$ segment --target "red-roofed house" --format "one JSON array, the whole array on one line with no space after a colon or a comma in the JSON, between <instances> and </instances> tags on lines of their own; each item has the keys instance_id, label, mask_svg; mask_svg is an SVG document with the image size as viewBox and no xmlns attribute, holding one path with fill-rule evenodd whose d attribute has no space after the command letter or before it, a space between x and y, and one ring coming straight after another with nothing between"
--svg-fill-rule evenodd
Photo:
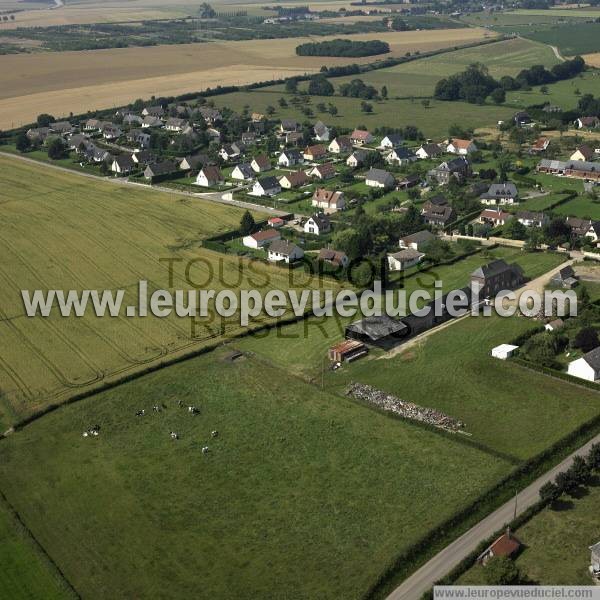
<instances>
[{"instance_id":1,"label":"red-roofed house","mask_svg":"<svg viewBox=\"0 0 600 600\"><path fill-rule=\"evenodd\" d=\"M477 147L473 141L469 140L457 139L451 139L447 147L447 152L454 154L463 155L467 155L477 151Z\"/></svg>"},{"instance_id":2,"label":"red-roofed house","mask_svg":"<svg viewBox=\"0 0 600 600\"><path fill-rule=\"evenodd\" d=\"M496 226L500 226L505 224L509 219L513 218L513 214L497 209L485 209L480 213L479 218L480 223L490 223Z\"/></svg>"},{"instance_id":3,"label":"red-roofed house","mask_svg":"<svg viewBox=\"0 0 600 600\"><path fill-rule=\"evenodd\" d=\"M243 237L243 242L244 246L256 249L261 248L276 240L280 240L281 238L280 233L273 228L265 230Z\"/></svg>"},{"instance_id":4,"label":"red-roofed house","mask_svg":"<svg viewBox=\"0 0 600 600\"><path fill-rule=\"evenodd\" d=\"M484 565L493 557L512 557L518 552L521 547L521 542L511 534L510 529L506 529L508 530L498 538L478 557L477 562Z\"/></svg>"},{"instance_id":5,"label":"red-roofed house","mask_svg":"<svg viewBox=\"0 0 600 600\"><path fill-rule=\"evenodd\" d=\"M362 145L372 143L374 139L373 135L367 131L357 129L352 132L350 136L352 143L358 145Z\"/></svg>"}]
</instances>

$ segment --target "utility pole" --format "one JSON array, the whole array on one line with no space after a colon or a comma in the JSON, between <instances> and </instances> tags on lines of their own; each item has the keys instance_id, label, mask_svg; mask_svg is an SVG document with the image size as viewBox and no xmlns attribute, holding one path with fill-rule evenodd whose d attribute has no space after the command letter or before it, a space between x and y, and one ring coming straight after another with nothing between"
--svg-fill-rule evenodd
<instances>
[{"instance_id":1,"label":"utility pole","mask_svg":"<svg viewBox=\"0 0 600 600\"><path fill-rule=\"evenodd\" d=\"M517 501L518 493L519 492L515 491L515 500L514 511L514 515L513 519L516 519L517 515Z\"/></svg>"}]
</instances>

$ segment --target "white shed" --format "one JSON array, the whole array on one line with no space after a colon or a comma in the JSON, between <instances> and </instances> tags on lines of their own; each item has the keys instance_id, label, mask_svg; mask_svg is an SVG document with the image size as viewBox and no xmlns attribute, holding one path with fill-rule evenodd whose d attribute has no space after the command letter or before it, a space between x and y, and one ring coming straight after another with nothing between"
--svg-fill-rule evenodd
<instances>
[{"instance_id":1,"label":"white shed","mask_svg":"<svg viewBox=\"0 0 600 600\"><path fill-rule=\"evenodd\" d=\"M518 348L518 346L507 344L502 344L492 349L491 353L492 357L500 359L505 360L511 357Z\"/></svg>"}]
</instances>

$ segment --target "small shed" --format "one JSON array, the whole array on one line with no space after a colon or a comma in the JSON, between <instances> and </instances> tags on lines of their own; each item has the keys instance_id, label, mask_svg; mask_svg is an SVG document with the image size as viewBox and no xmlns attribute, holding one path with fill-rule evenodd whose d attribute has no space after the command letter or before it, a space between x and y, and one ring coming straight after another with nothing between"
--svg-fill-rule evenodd
<instances>
[{"instance_id":1,"label":"small shed","mask_svg":"<svg viewBox=\"0 0 600 600\"><path fill-rule=\"evenodd\" d=\"M498 538L477 558L477 563L485 565L492 557L507 557L512 558L517 554L521 547L521 543L511 532L509 528L507 528L506 532Z\"/></svg>"},{"instance_id":2,"label":"small shed","mask_svg":"<svg viewBox=\"0 0 600 600\"><path fill-rule=\"evenodd\" d=\"M589 547L591 554L591 563L589 569L591 575L596 579L600 579L600 542L599 542Z\"/></svg>"},{"instance_id":3,"label":"small shed","mask_svg":"<svg viewBox=\"0 0 600 600\"><path fill-rule=\"evenodd\" d=\"M491 353L492 357L500 359L505 360L513 356L514 352L518 349L518 346L507 344L502 344L492 349Z\"/></svg>"},{"instance_id":4,"label":"small shed","mask_svg":"<svg viewBox=\"0 0 600 600\"><path fill-rule=\"evenodd\" d=\"M368 353L368 349L365 344L357 340L344 340L329 348L328 356L330 361L335 362L350 362L363 356Z\"/></svg>"}]
</instances>

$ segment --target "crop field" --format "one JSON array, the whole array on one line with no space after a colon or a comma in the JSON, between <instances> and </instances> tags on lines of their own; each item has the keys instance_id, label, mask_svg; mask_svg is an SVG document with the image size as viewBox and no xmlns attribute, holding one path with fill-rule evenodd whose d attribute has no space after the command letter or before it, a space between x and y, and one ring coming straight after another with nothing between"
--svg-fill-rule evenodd
<instances>
[{"instance_id":1,"label":"crop field","mask_svg":"<svg viewBox=\"0 0 600 600\"><path fill-rule=\"evenodd\" d=\"M514 112L514 108L488 105L475 105L464 102L446 102L431 100L429 106L425 110L419 99L389 100L380 102L370 102L374 110L370 113L362 112L360 99L337 96L313 97L311 106L316 118L323 119L329 126L352 127L361 124L370 129L385 126L394 127L417 126L428 138L443 138L448 135L448 128L455 123L468 127L478 128L495 124L498 119L508 119ZM303 123L307 119L299 109L290 104L291 95L268 88L249 92L237 92L214 97L214 104L219 107L229 107L235 110L242 110L245 105L262 112L269 106L275 107L274 118L294 118ZM328 114L320 114L315 106L321 102L335 104L339 113L334 117ZM284 108L279 107L278 101L282 96L288 100L288 106ZM333 83L337 86L337 81L333 79Z\"/></svg>"},{"instance_id":2,"label":"crop field","mask_svg":"<svg viewBox=\"0 0 600 600\"><path fill-rule=\"evenodd\" d=\"M360 76L364 81L379 88L386 84L390 96L406 98L413 96L432 96L437 81L452 74L463 70L470 64L478 62L484 63L490 69L490 74L497 78L507 75L515 75L522 69L537 64L543 64L549 67L559 62L550 48L541 44L521 39L511 39L491 44L450 52L385 69L374 71ZM353 78L335 78L334 84L339 85Z\"/></svg>"},{"instance_id":3,"label":"crop field","mask_svg":"<svg viewBox=\"0 0 600 600\"><path fill-rule=\"evenodd\" d=\"M59 61L54 53L21 54L0 56L0 128L8 128L33 121L40 112L48 112L57 116L126 104L140 97L166 96L201 90L219 85L239 85L317 71L324 65L342 65L354 62L372 62L373 57L350 60L346 58L302 57L295 55L296 45L312 40L308 38L282 39L226 42L71 52L62 52ZM408 52L433 50L481 40L490 33L475 28L383 33L375 36L390 43L391 53L385 56L403 56ZM373 34L359 34L346 37L358 40L373 39Z\"/></svg>"},{"instance_id":4,"label":"crop field","mask_svg":"<svg viewBox=\"0 0 600 600\"><path fill-rule=\"evenodd\" d=\"M240 325L228 320L203 321L194 328L190 318L161 318L95 317L89 310L83 318L62 318L55 312L48 318L25 316L20 290L125 290L124 305L136 304L138 281L147 280L150 293L156 289L190 289L197 286L215 289L246 287L275 287L287 290L290 286L287 271L257 263L249 270L247 261L198 248L202 237L237 227L242 213L240 209L187 198L99 182L6 158L0 158L0 210L3 226L0 235L0 251L3 258L0 270L0 329L3 342L0 352L0 428L3 432L9 425L36 410L73 394L201 346L227 332L239 330ZM174 267L173 282L169 281L166 259L182 259Z\"/></svg>"},{"instance_id":5,"label":"crop field","mask_svg":"<svg viewBox=\"0 0 600 600\"><path fill-rule=\"evenodd\" d=\"M561 9L539 10L517 10L498 12L477 12L461 17L461 20L472 25L509 29L509 26L548 24L571 22L582 22L600 15L600 11L592 8L583 9L565 10Z\"/></svg>"},{"instance_id":6,"label":"crop field","mask_svg":"<svg viewBox=\"0 0 600 600\"><path fill-rule=\"evenodd\" d=\"M0 442L0 487L81 597L97 597L99 588L106 597L150 598L203 596L209 598L270 598L292 589L294 598L360 598L396 555L512 470L511 463L454 438L398 421L298 380L284 371L252 358L228 361L226 348L174 366L52 413ZM95 423L101 426L98 438L83 438L81 432ZM198 406L201 415L193 416L176 402ZM169 431L178 431L180 440L170 440ZM159 414L151 410L152 405L165 405ZM205 444L211 449L207 456L200 452ZM146 417L134 416L144 406Z\"/></svg>"},{"instance_id":7,"label":"crop field","mask_svg":"<svg viewBox=\"0 0 600 600\"><path fill-rule=\"evenodd\" d=\"M501 343L507 343L535 324L524 318L468 317L428 336L416 344L408 343L406 348L391 358L374 353L367 359L363 359L334 372L326 371L324 375L325 388L341 392L349 382L357 381L369 384L421 405L436 408L464 422L471 439L492 451L502 453L517 462L530 458L600 412L600 395L493 358L489 355L491 348ZM313 361L314 381L320 382L320 370L327 348L341 337L335 332L327 339L315 322L312 327L303 329L301 324L282 328L279 340L273 335L259 339L247 338L237 343L238 347L255 352L275 364L288 368L310 357ZM328 324L320 327L328 332Z\"/></svg>"}]
</instances>

